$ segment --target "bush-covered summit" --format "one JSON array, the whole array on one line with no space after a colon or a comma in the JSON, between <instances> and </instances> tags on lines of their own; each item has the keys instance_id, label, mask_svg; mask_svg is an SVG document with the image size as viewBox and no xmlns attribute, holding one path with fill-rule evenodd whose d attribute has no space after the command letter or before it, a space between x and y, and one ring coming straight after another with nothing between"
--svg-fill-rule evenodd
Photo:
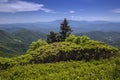
<instances>
[{"instance_id":1,"label":"bush-covered summit","mask_svg":"<svg viewBox=\"0 0 120 80\"><path fill-rule=\"evenodd\" d=\"M110 45L105 45L104 43L92 40L85 36L79 37L81 36L77 37L73 36L75 35L69 35L71 36L67 37L65 42L57 42L50 44L45 44L44 46L40 46L36 47L37 48L33 50L35 51L32 50L34 49L30 48L27 53L28 54L32 55L32 59L29 61L32 63L37 63L54 62L64 61L75 60L83 60L83 59L88 61L93 59L97 60L102 59L107 59L111 57L115 57L119 54L116 54L120 51L117 48L109 46ZM35 44L35 41L32 45L31 43L31 47ZM45 43L44 41L40 43Z\"/></svg>"},{"instance_id":2,"label":"bush-covered summit","mask_svg":"<svg viewBox=\"0 0 120 80\"><path fill-rule=\"evenodd\" d=\"M89 61L95 59L93 60L108 59L112 57L118 57L119 53L119 50L117 48L107 45L104 44L104 43L92 40L85 36L81 36L81 37L79 36L77 37L73 35L69 35L71 36L67 37L65 41L61 42L57 42L49 44L46 41L40 40L37 41L32 43L29 49L26 54L23 55L18 57L12 58L8 60L9 59L3 60L5 59L0 60L0 63L1 69L9 68L7 67L13 66L17 64L18 65L33 64L33 63L37 64L46 63L56 62L65 61L76 60L74 61L83 60Z\"/></svg>"}]
</instances>

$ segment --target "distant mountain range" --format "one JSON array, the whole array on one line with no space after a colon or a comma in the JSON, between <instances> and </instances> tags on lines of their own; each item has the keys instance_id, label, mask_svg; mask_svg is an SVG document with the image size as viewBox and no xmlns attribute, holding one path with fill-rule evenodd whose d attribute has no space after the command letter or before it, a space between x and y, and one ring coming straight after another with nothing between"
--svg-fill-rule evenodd
<instances>
[{"instance_id":1,"label":"distant mountain range","mask_svg":"<svg viewBox=\"0 0 120 80\"><path fill-rule=\"evenodd\" d=\"M93 31L97 31L112 32L110 31L114 32L112 31L116 32L120 32L120 22L116 22L100 21L75 21L69 20L69 22L68 20L69 24L73 30L74 33L87 32ZM58 20L49 22L44 22L28 23L24 23L8 24L0 24L0 29L8 31L15 31L20 29L23 28L34 31L41 33L49 33L51 31L59 31L60 24L62 23L62 20Z\"/></svg>"}]
</instances>

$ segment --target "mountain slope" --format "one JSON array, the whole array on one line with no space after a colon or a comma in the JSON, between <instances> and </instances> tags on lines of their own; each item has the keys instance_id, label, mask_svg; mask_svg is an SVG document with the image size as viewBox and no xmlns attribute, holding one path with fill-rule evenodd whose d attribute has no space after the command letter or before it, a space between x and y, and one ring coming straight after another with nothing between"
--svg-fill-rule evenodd
<instances>
[{"instance_id":1,"label":"mountain slope","mask_svg":"<svg viewBox=\"0 0 120 80\"><path fill-rule=\"evenodd\" d=\"M0 41L0 56L5 57L10 57L18 55L25 53L25 52L28 48L30 43L32 42L42 37L40 37L41 35L35 32L30 31L25 29L21 29L12 33L9 33L2 30L0 30L0 38L1 36Z\"/></svg>"},{"instance_id":2,"label":"mountain slope","mask_svg":"<svg viewBox=\"0 0 120 80\"><path fill-rule=\"evenodd\" d=\"M10 34L2 30L0 30L0 35L1 39L0 37L0 43L9 42L14 42L14 37Z\"/></svg>"},{"instance_id":3,"label":"mountain slope","mask_svg":"<svg viewBox=\"0 0 120 80\"><path fill-rule=\"evenodd\" d=\"M31 44L31 42L35 41L41 38L41 35L39 33L35 32L25 29L21 29L19 30L18 30L12 33L17 39L21 40L21 42L27 45Z\"/></svg>"},{"instance_id":4,"label":"mountain slope","mask_svg":"<svg viewBox=\"0 0 120 80\"><path fill-rule=\"evenodd\" d=\"M15 53L17 56L17 54L22 53L24 52L24 48L25 48L24 44L21 43L19 39L18 39L13 35L2 30L0 30L0 38L1 36L0 41L0 56L7 57L5 56L10 57L14 55L15 57Z\"/></svg>"}]
</instances>

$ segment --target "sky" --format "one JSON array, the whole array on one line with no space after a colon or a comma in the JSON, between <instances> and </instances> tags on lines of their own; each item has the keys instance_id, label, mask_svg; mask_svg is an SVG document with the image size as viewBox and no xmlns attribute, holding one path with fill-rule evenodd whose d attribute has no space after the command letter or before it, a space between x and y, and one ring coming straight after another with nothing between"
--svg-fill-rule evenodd
<instances>
[{"instance_id":1,"label":"sky","mask_svg":"<svg viewBox=\"0 0 120 80\"><path fill-rule=\"evenodd\" d=\"M0 0L0 24L14 23L39 22L46 22L50 21L59 20L66 18L70 20L87 21L94 21L98 20L111 21L120 22L120 0Z\"/></svg>"}]
</instances>

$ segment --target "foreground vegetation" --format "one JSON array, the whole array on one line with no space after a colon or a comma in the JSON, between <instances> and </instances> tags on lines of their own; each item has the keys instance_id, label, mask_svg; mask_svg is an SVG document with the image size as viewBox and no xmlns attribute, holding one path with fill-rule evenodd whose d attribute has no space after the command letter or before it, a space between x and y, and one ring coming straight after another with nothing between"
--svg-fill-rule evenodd
<instances>
[{"instance_id":1,"label":"foreground vegetation","mask_svg":"<svg viewBox=\"0 0 120 80\"><path fill-rule=\"evenodd\" d=\"M120 59L110 59L108 60L92 61L88 62L82 61L78 61L62 62L53 63L41 64L32 64L21 66L15 66L6 70L0 71L0 76L1 80L120 80Z\"/></svg>"}]
</instances>

